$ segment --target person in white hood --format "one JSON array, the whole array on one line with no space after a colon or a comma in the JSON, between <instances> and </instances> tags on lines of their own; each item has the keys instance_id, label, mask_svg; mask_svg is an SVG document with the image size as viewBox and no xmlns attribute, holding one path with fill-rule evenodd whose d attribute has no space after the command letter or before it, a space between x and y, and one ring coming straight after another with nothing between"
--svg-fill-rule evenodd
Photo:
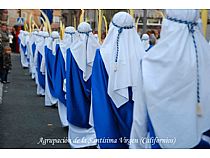
<instances>
[{"instance_id":1,"label":"person in white hood","mask_svg":"<svg viewBox=\"0 0 210 158\"><path fill-rule=\"evenodd\" d=\"M148 34L143 34L141 39L145 50L147 53L152 47L152 45L150 45L149 36Z\"/></svg>"},{"instance_id":2,"label":"person in white hood","mask_svg":"<svg viewBox=\"0 0 210 158\"><path fill-rule=\"evenodd\" d=\"M21 63L23 68L28 68L29 66L29 62L27 56L28 53L27 48L27 44L29 36L29 33L26 31L22 31L21 29L19 36L18 34L19 42L20 51L21 59Z\"/></svg>"},{"instance_id":3,"label":"person in white hood","mask_svg":"<svg viewBox=\"0 0 210 158\"><path fill-rule=\"evenodd\" d=\"M134 20L131 15L125 12L120 12L115 14L113 18L107 35L100 49L97 50L96 55L93 66L92 79L92 112L93 114L92 119L92 123L95 129L97 138L99 140L106 140L109 142L98 142L100 148L116 148L120 149L129 147L126 140L129 140L130 136L131 129L133 117L133 107L141 105L142 100L139 93L141 92L141 71L140 66L141 60L145 53L143 45L140 39L134 24Z\"/></svg>"},{"instance_id":4,"label":"person in white hood","mask_svg":"<svg viewBox=\"0 0 210 158\"><path fill-rule=\"evenodd\" d=\"M150 148L210 148L208 133L210 129L210 47L200 31L197 21L199 18L199 10L166 10L167 18L163 20L160 39L157 45L149 51L151 53L146 54L142 62L142 82L144 103L140 106L134 106L134 117L131 135L131 139L142 139L146 140L147 136L149 140L153 139L153 143L150 144ZM131 144L130 148L145 148L147 143L144 141L139 143Z\"/></svg>"},{"instance_id":5,"label":"person in white hood","mask_svg":"<svg viewBox=\"0 0 210 158\"><path fill-rule=\"evenodd\" d=\"M69 122L69 129L68 136L69 142L72 148L82 148L90 146L94 146L97 145L95 133L94 129L89 123L89 118L91 102L91 79L93 62L95 57L96 50L100 47L99 43L94 36L92 32L91 25L85 22L79 23L78 29L76 35L76 39L71 46L67 51L66 64L66 96L67 114L67 118Z\"/></svg>"}]
</instances>

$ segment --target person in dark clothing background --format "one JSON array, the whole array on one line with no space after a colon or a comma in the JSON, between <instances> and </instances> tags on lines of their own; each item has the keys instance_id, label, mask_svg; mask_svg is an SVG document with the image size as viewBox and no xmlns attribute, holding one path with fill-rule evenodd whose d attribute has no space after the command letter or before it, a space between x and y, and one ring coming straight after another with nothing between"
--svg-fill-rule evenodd
<instances>
[{"instance_id":1,"label":"person in dark clothing background","mask_svg":"<svg viewBox=\"0 0 210 158\"><path fill-rule=\"evenodd\" d=\"M4 49L3 56L3 64L2 73L2 77L1 77L2 79L2 83L6 84L4 83L10 83L7 79L8 74L9 70L11 70L12 65L11 64L11 55L10 57L11 52L11 48L8 46L7 45Z\"/></svg>"},{"instance_id":2,"label":"person in dark clothing background","mask_svg":"<svg viewBox=\"0 0 210 158\"><path fill-rule=\"evenodd\" d=\"M2 41L3 47L9 46L9 36L7 35L9 35L7 31L7 25L3 23L1 24L1 28L0 32L2 36Z\"/></svg>"},{"instance_id":3,"label":"person in dark clothing background","mask_svg":"<svg viewBox=\"0 0 210 158\"><path fill-rule=\"evenodd\" d=\"M11 70L11 57L10 52L11 54L11 49L9 45L9 38L7 30L7 25L4 23L2 23L1 26L0 35L1 33L2 41L2 45L3 49L2 53L3 51L0 61L1 59L0 68L1 74L0 72L1 82L3 83L10 83L7 80L7 78L9 70Z\"/></svg>"},{"instance_id":4,"label":"person in dark clothing background","mask_svg":"<svg viewBox=\"0 0 210 158\"><path fill-rule=\"evenodd\" d=\"M2 75L3 65L3 54L4 50L2 42L2 36L0 33L0 81L2 79Z\"/></svg>"},{"instance_id":5,"label":"person in dark clothing background","mask_svg":"<svg viewBox=\"0 0 210 158\"><path fill-rule=\"evenodd\" d=\"M11 46L12 52L16 53L16 49L15 51L16 47L16 37L15 39L16 33L15 28L13 26L11 34L13 35L12 43Z\"/></svg>"}]
</instances>

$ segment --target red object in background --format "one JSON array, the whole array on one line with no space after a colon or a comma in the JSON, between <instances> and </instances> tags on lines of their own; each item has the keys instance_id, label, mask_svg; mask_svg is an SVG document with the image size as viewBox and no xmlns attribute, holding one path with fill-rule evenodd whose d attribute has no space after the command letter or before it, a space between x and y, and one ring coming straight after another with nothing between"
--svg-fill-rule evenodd
<instances>
[{"instance_id":1,"label":"red object in background","mask_svg":"<svg viewBox=\"0 0 210 158\"><path fill-rule=\"evenodd\" d=\"M18 36L20 32L21 28L21 26L17 26L19 27L17 28L15 38L16 38L15 42L16 40L16 53L20 53L19 50Z\"/></svg>"}]
</instances>

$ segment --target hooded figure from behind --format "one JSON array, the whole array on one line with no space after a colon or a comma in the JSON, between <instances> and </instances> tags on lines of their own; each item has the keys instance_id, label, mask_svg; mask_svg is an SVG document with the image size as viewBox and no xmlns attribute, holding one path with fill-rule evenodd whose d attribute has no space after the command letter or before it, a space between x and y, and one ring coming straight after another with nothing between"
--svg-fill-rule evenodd
<instances>
[{"instance_id":1,"label":"hooded figure from behind","mask_svg":"<svg viewBox=\"0 0 210 158\"><path fill-rule=\"evenodd\" d=\"M29 64L28 58L27 57L28 53L27 46L29 35L30 34L26 31L23 31L21 30L19 35L18 36L20 52L21 57L20 60L21 58L21 63L23 68L28 68Z\"/></svg>"},{"instance_id":2,"label":"hooded figure from behind","mask_svg":"<svg viewBox=\"0 0 210 158\"><path fill-rule=\"evenodd\" d=\"M62 41L60 42L60 46L63 57L65 61L66 64L66 52L69 47L70 49L72 45L76 38L76 31L74 27L70 26L69 26L65 28L64 37Z\"/></svg>"},{"instance_id":3,"label":"hooded figure from behind","mask_svg":"<svg viewBox=\"0 0 210 158\"><path fill-rule=\"evenodd\" d=\"M156 142L149 147L154 148L210 148L206 133L210 128L210 47L201 32L196 21L199 19L199 10L166 10L167 18L163 20L160 39L156 46L150 50L150 53L146 54L142 62L142 72L144 95L144 105L134 107L134 120L131 134L131 138L136 139L144 138L148 136L147 130L149 133L149 138L162 138L163 141ZM142 109L146 106L148 116L143 118L141 117ZM144 148L143 144L132 144L131 148ZM141 122L148 122L147 126L142 125Z\"/></svg>"},{"instance_id":4,"label":"hooded figure from behind","mask_svg":"<svg viewBox=\"0 0 210 158\"><path fill-rule=\"evenodd\" d=\"M99 143L100 148L128 148L129 146L126 141L130 138L130 134L133 117L133 106L138 106L142 100L139 93L141 88L139 85L141 85L141 73L140 64L141 60L145 53L144 49L138 34L135 27L134 21L131 15L125 12L120 12L115 14L113 18L106 38L100 50L97 50L95 59L94 61L92 77L92 123L95 129L96 133L97 139L103 139L108 141Z\"/></svg>"},{"instance_id":5,"label":"hooded figure from behind","mask_svg":"<svg viewBox=\"0 0 210 158\"><path fill-rule=\"evenodd\" d=\"M57 64L56 66L56 53L58 49L57 49L60 41L59 36L59 35L58 31L52 31L51 36L46 39L45 48L45 55L43 56L45 60L45 81L46 85L45 92L45 100L46 98L45 105L48 106L52 106L57 103L58 99L57 99L58 97L56 93L56 88L61 86L63 85L60 85L56 84L55 80Z\"/></svg>"},{"instance_id":6,"label":"hooded figure from behind","mask_svg":"<svg viewBox=\"0 0 210 158\"><path fill-rule=\"evenodd\" d=\"M63 127L69 126L69 124L67 118L66 97L65 99L66 91L66 57L67 49L70 48L71 48L73 42L74 42L76 34L76 31L74 27L73 27L70 26L65 28L64 38L60 42L57 49L56 50L56 57L55 64L56 64L54 69L55 71L55 77L54 75L56 85L55 88L58 98L58 110L61 122Z\"/></svg>"},{"instance_id":7,"label":"hooded figure from behind","mask_svg":"<svg viewBox=\"0 0 210 158\"><path fill-rule=\"evenodd\" d=\"M76 34L76 38L71 47L67 49L66 60L66 90L67 118L69 122L69 131L68 136L69 140L74 140L76 139L81 140L85 138L88 142L80 141L80 143L76 143L73 141L69 142L72 148L79 148L96 145L96 141L90 141L96 139L94 128L89 124L89 120L91 101L91 78L93 62L95 57L96 50L100 47L99 43L94 36L91 28L89 24L85 22L79 23L78 29Z\"/></svg>"},{"instance_id":8,"label":"hooded figure from behind","mask_svg":"<svg viewBox=\"0 0 210 158\"><path fill-rule=\"evenodd\" d=\"M147 34L143 34L141 39L145 50L147 52L151 49L153 45L150 44L150 42L149 35Z\"/></svg>"}]
</instances>

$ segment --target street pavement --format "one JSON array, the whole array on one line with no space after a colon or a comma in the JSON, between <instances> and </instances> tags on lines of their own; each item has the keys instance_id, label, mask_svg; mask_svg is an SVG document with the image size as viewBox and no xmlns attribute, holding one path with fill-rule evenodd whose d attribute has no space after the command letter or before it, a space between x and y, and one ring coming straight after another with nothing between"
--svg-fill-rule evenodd
<instances>
[{"instance_id":1,"label":"street pavement","mask_svg":"<svg viewBox=\"0 0 210 158\"><path fill-rule=\"evenodd\" d=\"M17 54L12 54L12 69L8 80L12 82L3 86L3 102L0 106L0 148L70 148L66 140L68 128L62 128L60 122L57 108L47 107L44 106L44 97L36 96L36 87L35 83L31 78L29 74L28 69L22 69L20 62L20 56Z\"/></svg>"}]
</instances>

